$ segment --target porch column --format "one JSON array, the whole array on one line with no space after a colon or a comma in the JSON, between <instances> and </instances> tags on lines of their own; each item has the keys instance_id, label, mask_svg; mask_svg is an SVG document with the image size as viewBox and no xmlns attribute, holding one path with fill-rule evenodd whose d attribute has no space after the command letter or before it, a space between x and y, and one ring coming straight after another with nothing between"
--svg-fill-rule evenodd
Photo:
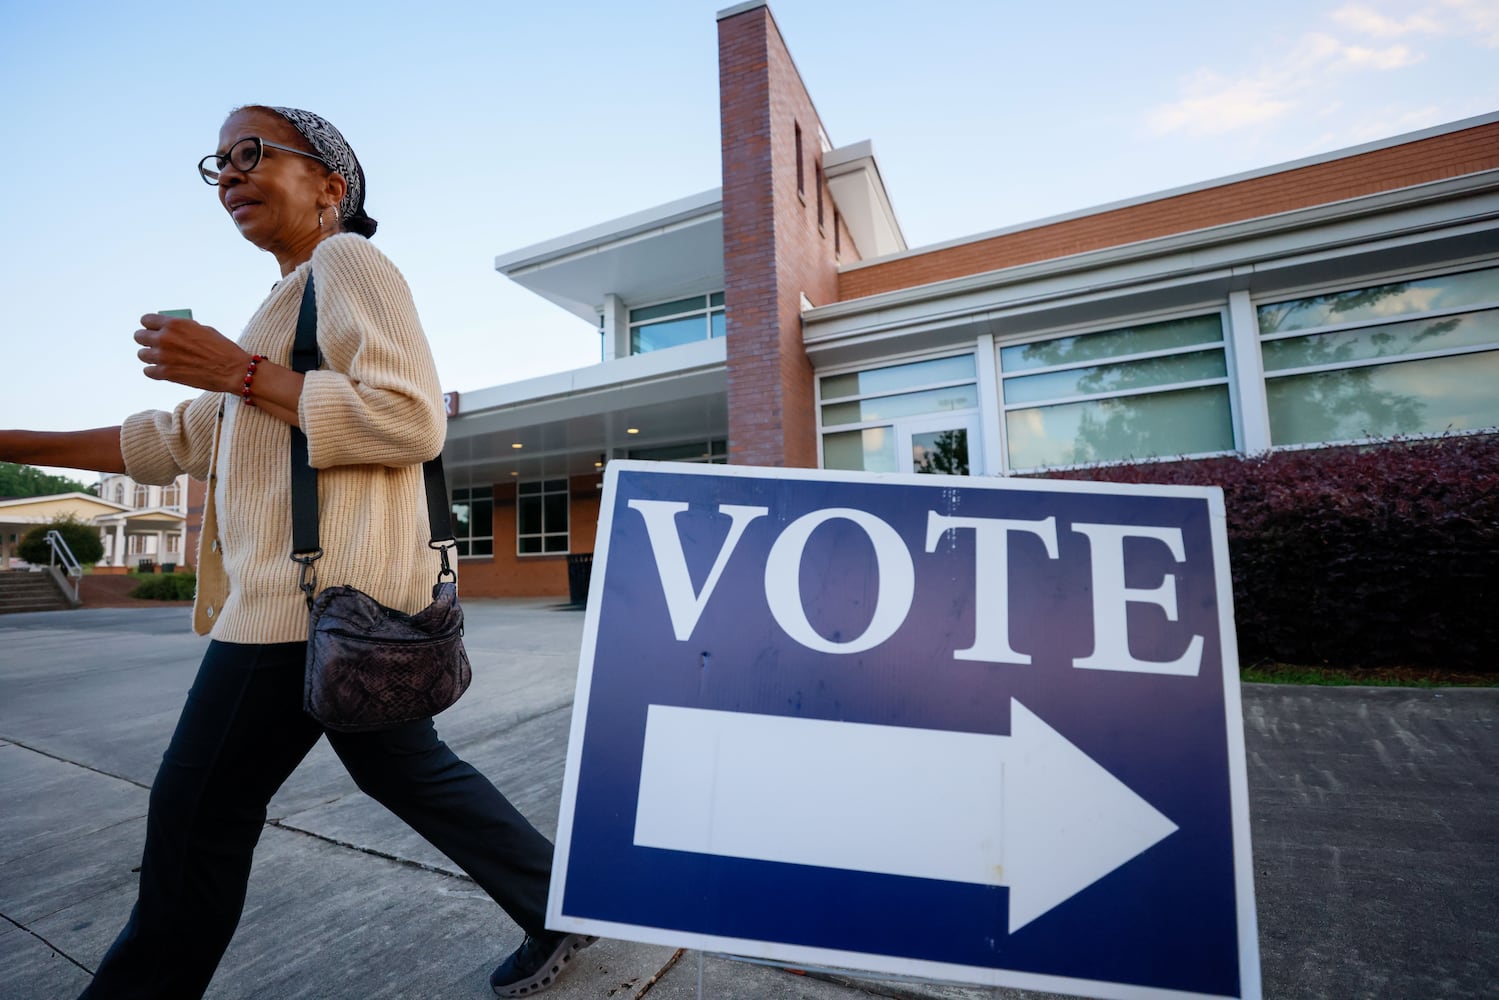
<instances>
[{"instance_id":1,"label":"porch column","mask_svg":"<svg viewBox=\"0 0 1499 1000\"><path fill-rule=\"evenodd\" d=\"M114 547L112 565L122 567L126 565L125 560L126 549L125 540L125 525L123 519L115 525Z\"/></svg>"}]
</instances>

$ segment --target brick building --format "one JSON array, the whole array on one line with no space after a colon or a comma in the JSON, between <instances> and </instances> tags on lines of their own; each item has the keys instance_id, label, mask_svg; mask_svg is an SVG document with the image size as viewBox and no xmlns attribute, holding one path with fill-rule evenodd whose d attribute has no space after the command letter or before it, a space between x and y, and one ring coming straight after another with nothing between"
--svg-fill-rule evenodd
<instances>
[{"instance_id":1,"label":"brick building","mask_svg":"<svg viewBox=\"0 0 1499 1000\"><path fill-rule=\"evenodd\" d=\"M453 401L446 454L468 595L566 595L569 555L592 551L603 464L620 457L798 467L997 475L1115 461L1219 455L1406 436L1493 431L1499 424L1499 113L925 248L907 248L868 141L834 148L766 3L750 1L718 14L723 187L497 257L500 274L599 326L607 358L592 367L471 392Z\"/></svg>"}]
</instances>

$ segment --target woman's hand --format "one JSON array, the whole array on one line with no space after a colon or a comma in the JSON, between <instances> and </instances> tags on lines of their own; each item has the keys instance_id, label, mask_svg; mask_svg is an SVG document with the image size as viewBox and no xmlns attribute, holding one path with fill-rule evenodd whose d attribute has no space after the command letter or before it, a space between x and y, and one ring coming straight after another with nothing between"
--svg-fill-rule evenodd
<instances>
[{"instance_id":1,"label":"woman's hand","mask_svg":"<svg viewBox=\"0 0 1499 1000\"><path fill-rule=\"evenodd\" d=\"M133 337L141 346L137 357L145 364L144 373L148 378L169 381L203 390L229 393L242 397L252 354L211 328L189 319L167 317L152 313L141 317L142 328ZM299 424L298 406L303 383L302 373L262 360L258 364L247 401L293 427Z\"/></svg>"},{"instance_id":2,"label":"woman's hand","mask_svg":"<svg viewBox=\"0 0 1499 1000\"><path fill-rule=\"evenodd\" d=\"M142 329L136 331L134 338L141 347L137 353L139 360L145 364L144 373L148 378L168 381L207 391L238 392L252 355L216 330L189 319L167 317L152 312L141 317Z\"/></svg>"}]
</instances>

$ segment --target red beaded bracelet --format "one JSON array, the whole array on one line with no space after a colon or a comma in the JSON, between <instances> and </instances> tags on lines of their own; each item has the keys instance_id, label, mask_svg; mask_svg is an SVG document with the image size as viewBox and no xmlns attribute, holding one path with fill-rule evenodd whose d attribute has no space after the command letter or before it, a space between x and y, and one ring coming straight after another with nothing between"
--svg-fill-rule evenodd
<instances>
[{"instance_id":1,"label":"red beaded bracelet","mask_svg":"<svg viewBox=\"0 0 1499 1000\"><path fill-rule=\"evenodd\" d=\"M266 360L265 356L256 354L252 356L247 369L243 383L241 393L242 400L246 405L255 406L252 396L252 385L259 363Z\"/></svg>"}]
</instances>

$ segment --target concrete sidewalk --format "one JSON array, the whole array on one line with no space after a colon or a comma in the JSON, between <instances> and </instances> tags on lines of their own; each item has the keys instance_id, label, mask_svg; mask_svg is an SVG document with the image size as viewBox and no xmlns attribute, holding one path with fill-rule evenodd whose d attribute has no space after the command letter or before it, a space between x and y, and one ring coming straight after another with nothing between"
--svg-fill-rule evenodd
<instances>
[{"instance_id":1,"label":"concrete sidewalk","mask_svg":"<svg viewBox=\"0 0 1499 1000\"><path fill-rule=\"evenodd\" d=\"M1251 686L1245 687L1245 715L1263 974L1266 997L1471 997L1491 994L1499 980L1499 688L1437 691ZM134 896L149 785L206 641L191 635L183 607L70 611L0 617L0 982L0 1000L75 997L125 919ZM323 742L277 796L258 852L243 921L208 994L217 998L488 998L487 972L520 938L520 931L446 859L359 792ZM466 698L439 721L445 740L490 778L550 837L555 831L583 616L545 601L466 601L474 684ZM674 948L601 940L549 997L678 1000L701 995L714 998L973 998L1037 996L1010 991L802 975L689 951L673 963Z\"/></svg>"}]
</instances>

